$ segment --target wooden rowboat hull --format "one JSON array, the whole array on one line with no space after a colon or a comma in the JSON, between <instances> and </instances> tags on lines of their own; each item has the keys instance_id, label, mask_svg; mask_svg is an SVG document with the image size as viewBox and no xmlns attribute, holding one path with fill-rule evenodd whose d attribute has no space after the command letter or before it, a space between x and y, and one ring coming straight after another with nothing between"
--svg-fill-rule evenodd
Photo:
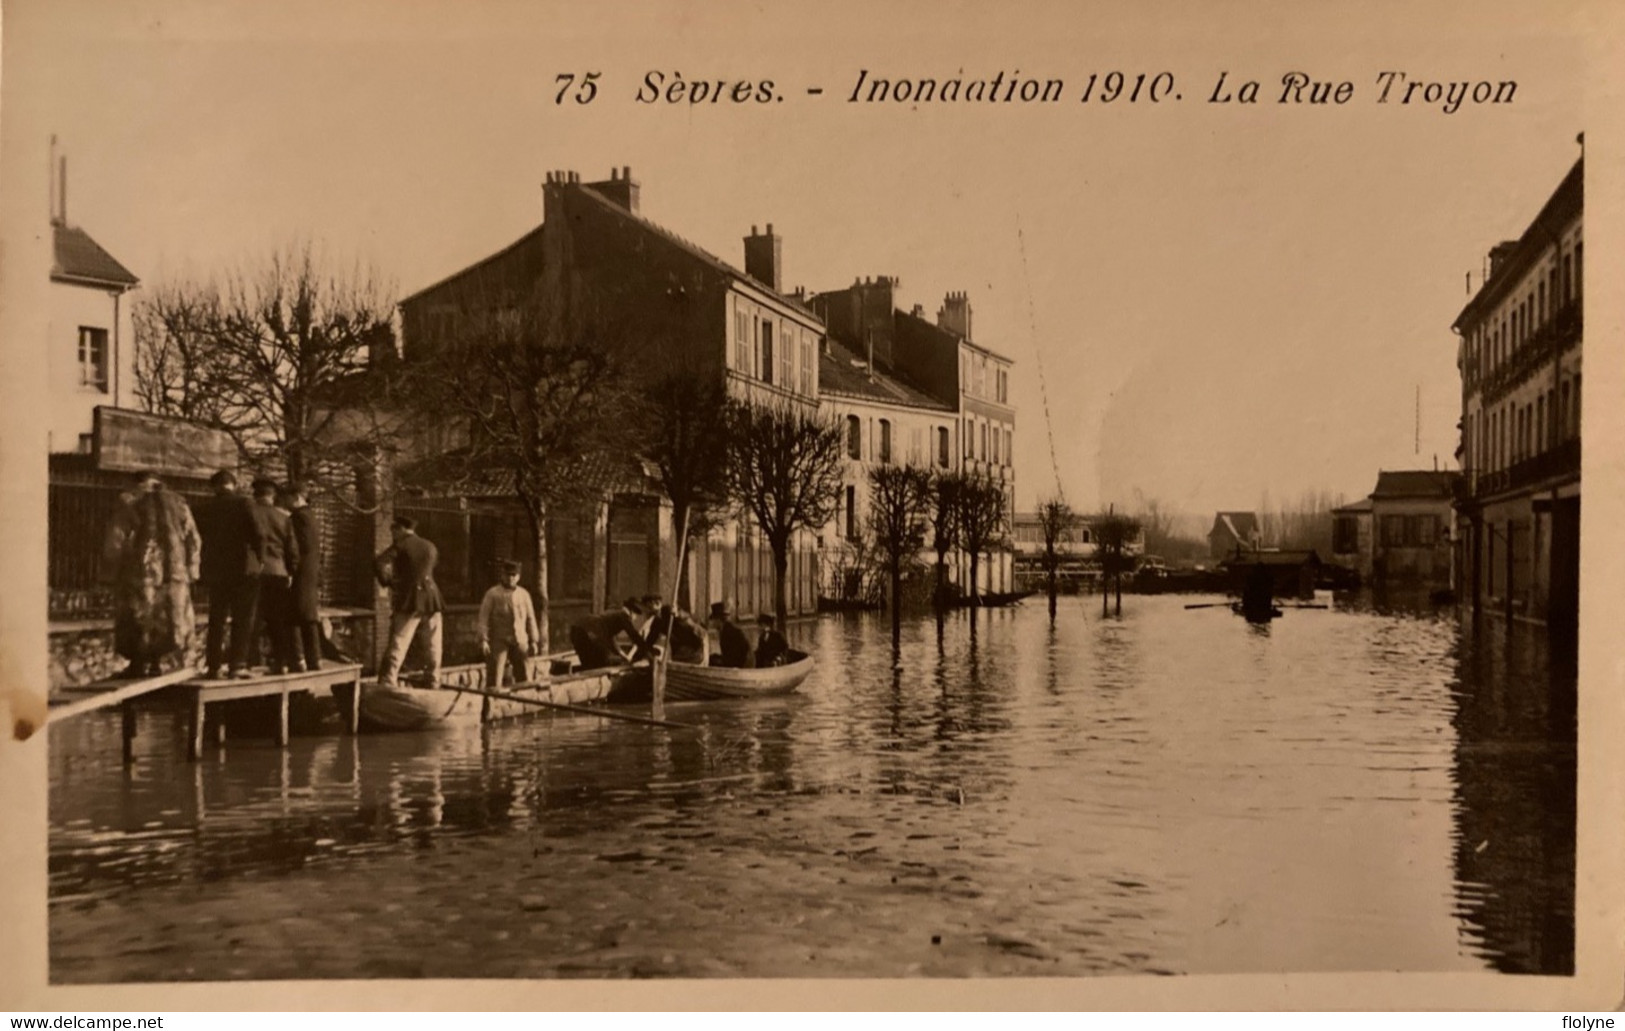
<instances>
[{"instance_id":1,"label":"wooden rowboat hull","mask_svg":"<svg viewBox=\"0 0 1625 1031\"><path fill-rule=\"evenodd\" d=\"M420 686L402 682L398 687L388 688L375 684L363 684L358 721L359 729L376 732L428 730L439 727L475 724L532 715L545 710L518 701L490 698L463 690L452 682L436 687ZM556 676L539 686L514 689L503 688L519 697L549 702L576 705L606 700L618 675L617 671L604 670ZM464 685L479 689L480 683Z\"/></svg>"},{"instance_id":2,"label":"wooden rowboat hull","mask_svg":"<svg viewBox=\"0 0 1625 1031\"><path fill-rule=\"evenodd\" d=\"M792 661L780 666L750 669L695 665L673 662L666 667L665 699L671 701L716 701L780 696L792 693L805 681L815 667L815 661L803 652L790 651ZM648 700L652 691L651 673L646 669L632 671L615 685L612 701L640 702Z\"/></svg>"}]
</instances>

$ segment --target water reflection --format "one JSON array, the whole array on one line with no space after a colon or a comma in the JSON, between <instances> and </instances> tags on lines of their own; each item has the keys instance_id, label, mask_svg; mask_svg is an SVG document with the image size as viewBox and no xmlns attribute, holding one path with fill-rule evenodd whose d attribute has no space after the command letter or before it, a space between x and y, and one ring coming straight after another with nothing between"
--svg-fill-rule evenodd
<instances>
[{"instance_id":1,"label":"water reflection","mask_svg":"<svg viewBox=\"0 0 1625 1031\"><path fill-rule=\"evenodd\" d=\"M1063 605L1052 623L1043 605L906 622L895 640L885 617L842 615L794 629L821 664L800 695L757 703L674 707L673 717L699 726L681 733L575 716L412 736L297 738L285 752L250 741L193 765L183 761L184 720L167 712L142 713L136 764L122 768L116 715L52 727L50 864L52 978L66 981L301 976L852 976L1486 968L1557 974L1573 969L1574 822L1573 674L1522 627L1460 625L1431 608L1385 609L1339 599L1337 611L1298 610L1256 629L1222 609L1186 611L1176 597L1129 597L1119 618ZM314 921L330 933L290 950L276 937Z\"/></svg>"}]
</instances>

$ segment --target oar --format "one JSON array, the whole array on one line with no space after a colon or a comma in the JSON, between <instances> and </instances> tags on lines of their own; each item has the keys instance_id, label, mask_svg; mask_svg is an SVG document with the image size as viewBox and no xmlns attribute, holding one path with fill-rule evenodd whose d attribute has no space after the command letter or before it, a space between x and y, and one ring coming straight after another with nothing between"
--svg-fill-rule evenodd
<instances>
[{"instance_id":1,"label":"oar","mask_svg":"<svg viewBox=\"0 0 1625 1031\"><path fill-rule=\"evenodd\" d=\"M1233 602L1222 602L1218 603L1203 603L1187 604L1183 607L1188 610L1195 609L1201 609L1217 607L1232 607Z\"/></svg>"},{"instance_id":2,"label":"oar","mask_svg":"<svg viewBox=\"0 0 1625 1031\"><path fill-rule=\"evenodd\" d=\"M515 694L465 687L448 689L479 696L583 714L675 729L702 729L697 725L608 711L596 708L548 701ZM543 686L548 682L534 682L512 686L517 687Z\"/></svg>"}]
</instances>

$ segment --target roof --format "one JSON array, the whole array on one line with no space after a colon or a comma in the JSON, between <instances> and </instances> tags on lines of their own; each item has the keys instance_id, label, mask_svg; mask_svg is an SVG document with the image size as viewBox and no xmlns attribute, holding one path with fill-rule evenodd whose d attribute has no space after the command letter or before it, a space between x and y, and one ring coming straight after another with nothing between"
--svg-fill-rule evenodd
<instances>
[{"instance_id":1,"label":"roof","mask_svg":"<svg viewBox=\"0 0 1625 1031\"><path fill-rule=\"evenodd\" d=\"M957 411L954 407L878 369L871 375L864 360L832 339L820 361L819 392L881 403L946 412Z\"/></svg>"},{"instance_id":2,"label":"roof","mask_svg":"<svg viewBox=\"0 0 1625 1031\"><path fill-rule=\"evenodd\" d=\"M1244 540L1258 533L1259 528L1256 514L1252 512L1221 512L1216 513L1215 524L1210 534L1222 526L1230 532L1235 539Z\"/></svg>"},{"instance_id":3,"label":"roof","mask_svg":"<svg viewBox=\"0 0 1625 1031\"><path fill-rule=\"evenodd\" d=\"M1435 498L1448 499L1454 496L1460 473L1452 471L1416 470L1412 471L1380 471L1376 488L1370 496L1374 499L1401 498Z\"/></svg>"},{"instance_id":4,"label":"roof","mask_svg":"<svg viewBox=\"0 0 1625 1031\"><path fill-rule=\"evenodd\" d=\"M564 182L549 186L569 191L571 196L598 205L603 210L631 222L674 245L685 254L734 281L746 283L804 314L821 325L822 321L804 302L776 290L683 237L644 217L631 211L593 189L591 184ZM508 246L413 293L400 301L403 305L489 263L494 262L530 241L544 231L545 225L539 225Z\"/></svg>"},{"instance_id":5,"label":"roof","mask_svg":"<svg viewBox=\"0 0 1625 1031\"><path fill-rule=\"evenodd\" d=\"M111 286L130 288L139 284L138 278L114 258L82 229L62 223L54 223L53 228L53 244L54 256L51 278L55 280L75 282L104 287Z\"/></svg>"},{"instance_id":6,"label":"roof","mask_svg":"<svg viewBox=\"0 0 1625 1031\"><path fill-rule=\"evenodd\" d=\"M1480 312L1491 307L1515 287L1520 273L1550 249L1553 240L1569 219L1578 214L1583 207L1584 161L1583 155L1573 166L1520 237L1516 245L1497 270L1468 302L1451 325L1459 332L1464 324Z\"/></svg>"},{"instance_id":7,"label":"roof","mask_svg":"<svg viewBox=\"0 0 1625 1031\"><path fill-rule=\"evenodd\" d=\"M1333 514L1355 514L1370 513L1373 508L1372 500L1368 497L1350 504L1332 509Z\"/></svg>"}]
</instances>

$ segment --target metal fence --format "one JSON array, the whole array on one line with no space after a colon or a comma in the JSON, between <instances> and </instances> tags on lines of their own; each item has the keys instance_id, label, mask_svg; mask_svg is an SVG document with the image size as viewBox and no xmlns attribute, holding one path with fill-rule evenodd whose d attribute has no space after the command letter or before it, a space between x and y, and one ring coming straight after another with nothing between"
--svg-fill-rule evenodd
<instances>
[{"instance_id":1,"label":"metal fence","mask_svg":"<svg viewBox=\"0 0 1625 1031\"><path fill-rule=\"evenodd\" d=\"M106 532L120 494L132 488L128 476L102 472L72 456L53 456L48 491L48 561L49 617L54 620L84 620L110 617L113 599L104 580L103 552ZM323 555L321 601L329 606L370 607L373 600L371 531L372 517L339 500L323 498L312 503L320 525ZM212 494L206 482L165 477L166 487L186 498L194 510Z\"/></svg>"}]
</instances>

